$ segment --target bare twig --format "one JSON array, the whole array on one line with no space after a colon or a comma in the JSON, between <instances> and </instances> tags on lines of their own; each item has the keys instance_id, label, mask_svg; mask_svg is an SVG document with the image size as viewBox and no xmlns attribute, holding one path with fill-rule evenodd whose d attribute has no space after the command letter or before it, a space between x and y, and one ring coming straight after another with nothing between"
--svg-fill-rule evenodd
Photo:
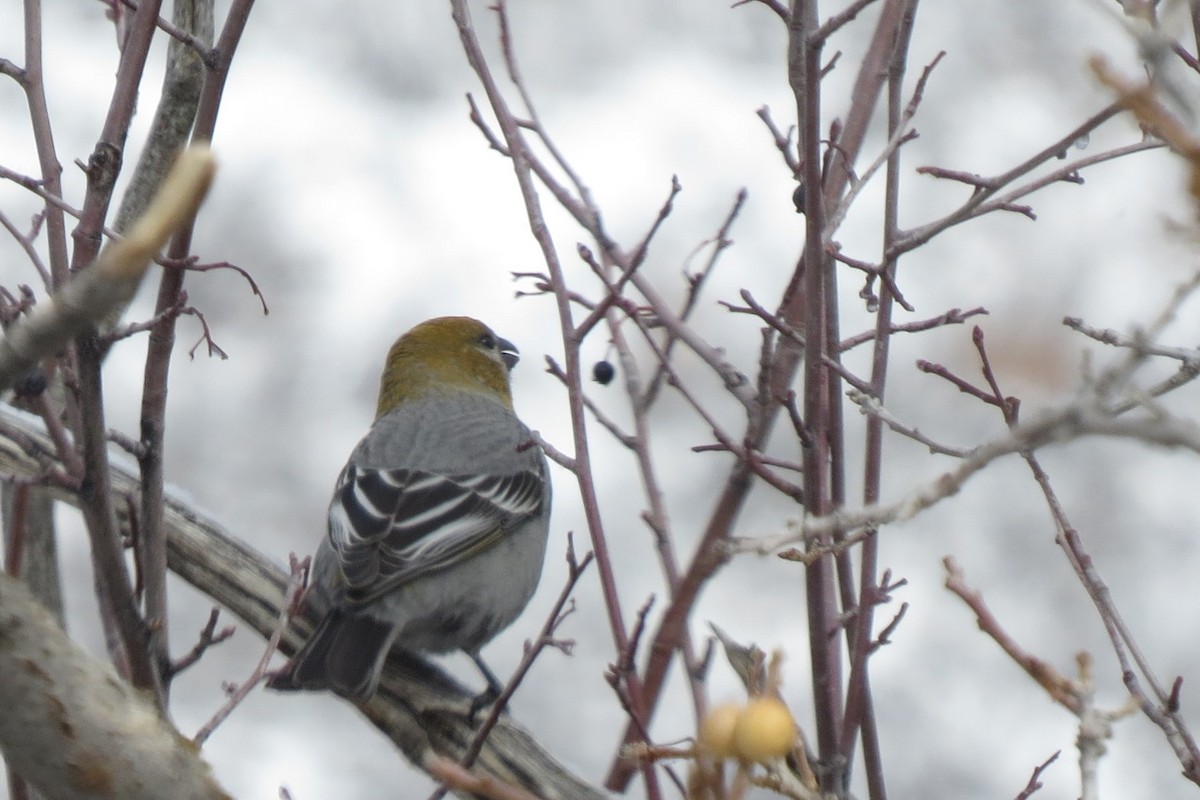
<instances>
[{"instance_id":1,"label":"bare twig","mask_svg":"<svg viewBox=\"0 0 1200 800\"><path fill-rule=\"evenodd\" d=\"M1030 797L1043 786L1040 779L1042 774L1060 755L1062 751L1055 751L1046 761L1034 768L1026 785L1016 797L1016 800L1026 800Z\"/></svg>"},{"instance_id":2,"label":"bare twig","mask_svg":"<svg viewBox=\"0 0 1200 800\"><path fill-rule=\"evenodd\" d=\"M857 180L851 181L849 188L836 207L830 214L823 236L825 245L830 246L836 233L850 208L862 189L878 171L891 161L893 155L907 142L918 136L909 126L917 111L923 98L927 83L937 65L945 55L945 51L940 51L923 71L904 110L894 122L890 137L875 159L861 174Z\"/></svg>"},{"instance_id":3,"label":"bare twig","mask_svg":"<svg viewBox=\"0 0 1200 800\"><path fill-rule=\"evenodd\" d=\"M22 233L4 212L0 212L0 225L5 228L25 253L30 262L37 271L42 280L43 286L49 289L52 283L50 274L43 261L39 252L34 244L36 234L44 217L44 213L36 216L34 221L33 230L28 234Z\"/></svg>"},{"instance_id":4,"label":"bare twig","mask_svg":"<svg viewBox=\"0 0 1200 800\"><path fill-rule=\"evenodd\" d=\"M918 172L959 179L975 187L971 197L960 207L942 218L906 232L893 244L889 251L897 254L913 250L948 228L991 211L1000 210L1014 210L1023 213L1033 213L1014 205L1015 201L1051 184L1077 177L1080 169L1127 155L1162 146L1154 141L1141 142L1074 161L1003 195L999 194L1002 189L1040 166L1055 159L1075 143L1121 112L1120 104L1115 103L1103 109L1056 141L1003 173L988 178L933 168L919 168Z\"/></svg>"},{"instance_id":5,"label":"bare twig","mask_svg":"<svg viewBox=\"0 0 1200 800\"><path fill-rule=\"evenodd\" d=\"M1076 715L1081 713L1083 706L1073 682L1064 676L1048 663L1027 652L1007 633L988 607L981 594L967 585L962 569L951 556L942 560L947 573L945 586L964 601L975 615L978 626L999 645L1012 660L1016 663L1058 703Z\"/></svg>"},{"instance_id":6,"label":"bare twig","mask_svg":"<svg viewBox=\"0 0 1200 800\"><path fill-rule=\"evenodd\" d=\"M846 8L827 19L815 33L814 36L820 39L827 39L834 33L856 18L866 7L872 4L876 0L854 0Z\"/></svg>"},{"instance_id":7,"label":"bare twig","mask_svg":"<svg viewBox=\"0 0 1200 800\"><path fill-rule=\"evenodd\" d=\"M1031 452L1024 457L1045 497L1059 532L1056 540L1096 607L1118 661L1127 690L1145 716L1158 726L1181 764L1183 775L1193 783L1200 784L1200 748L1186 721L1163 687L1115 604L1108 588L1093 560L1087 552L1077 531L1070 523L1045 471ZM1094 781L1094 763L1104 751L1103 740L1111 736L1107 723L1126 712L1119 710L1082 718L1090 727L1081 734L1081 764L1085 777L1091 775ZM1090 669L1081 670L1090 675Z\"/></svg>"},{"instance_id":8,"label":"bare twig","mask_svg":"<svg viewBox=\"0 0 1200 800\"><path fill-rule=\"evenodd\" d=\"M141 476L139 517L143 527L145 541L142 568L147 580L146 613L149 619L166 619L168 611L166 580L167 565L166 538L162 530L164 486L164 466L167 383L175 341L177 316L162 313L179 303L185 271L167 268L160 278L154 313L160 319L148 338L144 365L140 422L144 451L139 461ZM195 110L191 141L212 141L226 79L254 0L232 0L216 44L217 58L205 73ZM194 214L186 218L172 238L167 250L167 259L182 260L190 254L192 235L196 218ZM162 659L169 650L166 625L159 625L150 644ZM204 318L197 314L204 331L203 341L212 342ZM144 8L150 0L140 0Z\"/></svg>"},{"instance_id":9,"label":"bare twig","mask_svg":"<svg viewBox=\"0 0 1200 800\"><path fill-rule=\"evenodd\" d=\"M972 452L968 449L951 447L937 442L921 433L917 428L904 424L888 411L876 398L856 390L852 390L846 394L850 400L859 406L863 414L878 418L890 429L927 447L930 453L951 456L957 458L965 458Z\"/></svg>"},{"instance_id":10,"label":"bare twig","mask_svg":"<svg viewBox=\"0 0 1200 800\"><path fill-rule=\"evenodd\" d=\"M755 3L761 4L769 9L773 12L786 23L790 16L790 12L787 6L780 0L736 0L732 3L731 7L735 8L744 5Z\"/></svg>"},{"instance_id":11,"label":"bare twig","mask_svg":"<svg viewBox=\"0 0 1200 800\"><path fill-rule=\"evenodd\" d=\"M568 386L568 400L572 422L576 467L574 472L581 495L615 649L620 652L627 646L628 637L594 482L586 429L578 339L573 336L575 329L562 266L542 213L541 202L533 182L534 175L545 184L559 202L605 245L610 240L599 226L599 217L564 190L530 151L515 117L495 80L479 42L465 0L451 0L452 15L469 63L482 83L512 161L533 236L539 247L554 288L559 325L564 340L565 370ZM646 712L639 679L629 681L632 711L635 717L643 717ZM661 797L653 769L646 768L647 794L652 798ZM502 2L497 11L503 13Z\"/></svg>"},{"instance_id":12,"label":"bare twig","mask_svg":"<svg viewBox=\"0 0 1200 800\"><path fill-rule=\"evenodd\" d=\"M910 323L893 323L887 328L888 333L904 333L919 332L949 325L962 324L968 319L974 316L989 314L987 310L981 307L977 307L966 311L954 308L937 317ZM839 349L844 352L859 345L876 339L878 335L875 330L870 330L842 340Z\"/></svg>"},{"instance_id":13,"label":"bare twig","mask_svg":"<svg viewBox=\"0 0 1200 800\"><path fill-rule=\"evenodd\" d=\"M177 41L192 50L203 62L207 66L211 68L215 65L217 57L212 47L211 38L194 34L160 16L157 21L157 27ZM134 0L118 0L126 7L136 11L139 4Z\"/></svg>"},{"instance_id":14,"label":"bare twig","mask_svg":"<svg viewBox=\"0 0 1200 800\"><path fill-rule=\"evenodd\" d=\"M183 656L173 661L168 669L171 677L177 675L198 662L209 648L227 640L232 637L235 631L234 626L227 626L219 632L216 631L216 626L219 619L220 609L215 607L211 610L209 618L200 633L197 643Z\"/></svg>"},{"instance_id":15,"label":"bare twig","mask_svg":"<svg viewBox=\"0 0 1200 800\"><path fill-rule=\"evenodd\" d=\"M193 741L197 747L201 747L216 729L267 675L269 663L279 647L282 638L299 606L307 584L310 564L310 558L298 559L294 554L289 557L289 576L284 595L285 599L278 616L278 622L250 676L240 685L231 689L229 699L195 735Z\"/></svg>"},{"instance_id":16,"label":"bare twig","mask_svg":"<svg viewBox=\"0 0 1200 800\"><path fill-rule=\"evenodd\" d=\"M573 537L569 535L566 558L568 569L567 580L536 639L531 643L526 643L523 657L477 730L460 763L463 768L468 768L474 763L490 733L507 707L508 702L519 687L541 653L548 647L556 647L569 655L572 644L555 638L558 628L574 610L573 604L569 605L576 584L593 559L593 554L589 551L581 560L577 560L574 549Z\"/></svg>"},{"instance_id":17,"label":"bare twig","mask_svg":"<svg viewBox=\"0 0 1200 800\"><path fill-rule=\"evenodd\" d=\"M695 308L704 283L716 266L720 255L733 243L729 238L732 226L743 207L747 197L747 190L743 189L738 192L733 205L713 238L704 244L712 244L710 255L703 268L695 274L686 274L688 282L688 293L683 307L679 313L680 320L687 322ZM634 407L647 410L654 402L666 376L665 368L659 365ZM663 358L669 360L677 340L668 330L668 337L662 347Z\"/></svg>"},{"instance_id":18,"label":"bare twig","mask_svg":"<svg viewBox=\"0 0 1200 800\"><path fill-rule=\"evenodd\" d=\"M860 531L910 519L925 509L955 495L968 480L993 461L1007 455L1089 436L1122 438L1186 450L1200 454L1200 428L1189 422L1171 418L1118 419L1080 404L1070 404L1021 423L1005 435L977 447L954 469L912 490L901 500L792 521L786 533L758 538L741 538L732 543L732 550L770 553L792 543L814 541L839 531ZM868 534L856 533L833 549L840 549L861 541Z\"/></svg>"},{"instance_id":19,"label":"bare twig","mask_svg":"<svg viewBox=\"0 0 1200 800\"><path fill-rule=\"evenodd\" d=\"M1110 329L1103 329L1092 327L1079 318L1067 316L1063 320L1063 325L1103 344L1134 350L1140 357L1153 356L1160 356L1183 362L1183 366L1193 371L1200 370L1200 349L1189 347L1172 347L1158 344L1139 334L1129 335Z\"/></svg>"}]
</instances>

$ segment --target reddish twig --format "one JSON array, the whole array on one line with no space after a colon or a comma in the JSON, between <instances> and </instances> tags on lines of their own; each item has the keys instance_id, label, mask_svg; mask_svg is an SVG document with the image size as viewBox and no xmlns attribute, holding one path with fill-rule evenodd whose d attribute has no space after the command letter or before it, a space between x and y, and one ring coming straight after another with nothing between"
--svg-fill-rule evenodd
<instances>
[{"instance_id":1,"label":"reddish twig","mask_svg":"<svg viewBox=\"0 0 1200 800\"><path fill-rule=\"evenodd\" d=\"M740 6L755 3L765 6L778 16L786 24L790 18L790 9L780 0L736 0L732 3L731 8L736 8Z\"/></svg>"},{"instance_id":2,"label":"reddish twig","mask_svg":"<svg viewBox=\"0 0 1200 800\"><path fill-rule=\"evenodd\" d=\"M828 18L813 35L819 39L827 39L834 33L853 20L864 10L876 0L854 0L849 6Z\"/></svg>"},{"instance_id":3,"label":"reddish twig","mask_svg":"<svg viewBox=\"0 0 1200 800\"><path fill-rule=\"evenodd\" d=\"M1030 777L1026 785L1016 797L1016 800L1026 800L1043 786L1040 780L1042 774L1060 755L1062 751L1057 751L1048 758L1048 759L1038 766L1034 768Z\"/></svg>"},{"instance_id":4,"label":"reddish twig","mask_svg":"<svg viewBox=\"0 0 1200 800\"><path fill-rule=\"evenodd\" d=\"M43 287L49 290L52 282L50 274L41 257L40 253L34 244L41 222L44 218L44 212L35 216L31 231L27 234L19 230L6 214L0 211L0 226L4 227L25 253L30 262L38 273L42 280Z\"/></svg>"},{"instance_id":5,"label":"reddish twig","mask_svg":"<svg viewBox=\"0 0 1200 800\"><path fill-rule=\"evenodd\" d=\"M991 402L1002 412L1006 424L1011 427L1016 425L1019 421L1019 413L1020 403L1019 399L1013 396L1005 396L1001 390L993 370L985 347L983 330L978 326L974 326L972 332L972 340L980 358L982 373L991 391Z\"/></svg>"},{"instance_id":6,"label":"reddish twig","mask_svg":"<svg viewBox=\"0 0 1200 800\"><path fill-rule=\"evenodd\" d=\"M633 449L636 445L635 438L621 429L618 424L600 409L589 397L585 396L584 405L593 418L611 434L613 438L628 448ZM552 357L546 355L547 371L567 386L567 377L565 371ZM574 469L575 460L565 455L561 455L561 457L551 456L552 460L568 469Z\"/></svg>"},{"instance_id":7,"label":"reddish twig","mask_svg":"<svg viewBox=\"0 0 1200 800\"><path fill-rule=\"evenodd\" d=\"M190 48L198 55L207 68L216 68L218 55L215 49L199 38L159 16L156 23L158 28L168 35ZM136 0L116 0L129 9L136 11L140 5ZM105 0L110 3L113 0Z\"/></svg>"},{"instance_id":8,"label":"reddish twig","mask_svg":"<svg viewBox=\"0 0 1200 800\"><path fill-rule=\"evenodd\" d=\"M795 155L795 148L793 140L795 130L792 126L785 132L781 130L774 121L769 107L764 105L757 110L756 114L761 119L771 135L775 146L782 156L791 173L797 180L801 179L800 164Z\"/></svg>"},{"instance_id":9,"label":"reddish twig","mask_svg":"<svg viewBox=\"0 0 1200 800\"><path fill-rule=\"evenodd\" d=\"M1076 142L1086 137L1122 110L1121 103L1113 103L1093 116L1059 139L1010 169L997 175L986 177L964 172L931 167L918 168L917 172L963 182L975 188L970 197L957 209L941 218L903 233L889 249L894 254L911 251L949 228L992 211L1006 210L1034 217L1031 208L1017 205L1015 201L1047 186L1064 181L1081 182L1079 170L1135 153L1164 146L1159 142L1147 140L1076 160L1001 195L1000 190L1046 163L1056 159Z\"/></svg>"},{"instance_id":10,"label":"reddish twig","mask_svg":"<svg viewBox=\"0 0 1200 800\"><path fill-rule=\"evenodd\" d=\"M953 373L945 366L922 360L915 362L920 371L940 377L953 385L962 392L1000 409L1007 424L1011 426L1016 424L1019 411L1019 399L1014 397L1006 397L1000 392L984 347L982 329L975 325L972 334L972 339L980 356L983 374L988 384L987 389L980 388Z\"/></svg>"},{"instance_id":11,"label":"reddish twig","mask_svg":"<svg viewBox=\"0 0 1200 800\"><path fill-rule=\"evenodd\" d=\"M225 261L209 263L198 263L196 257L190 256L183 259L173 259L163 258L158 261L165 267L182 269L193 272L201 273L218 270L230 270L236 272L245 280L255 297L259 300L264 316L269 315L269 309L263 293L249 271L241 266Z\"/></svg>"},{"instance_id":12,"label":"reddish twig","mask_svg":"<svg viewBox=\"0 0 1200 800\"><path fill-rule=\"evenodd\" d=\"M678 315L680 320L686 322L694 311L703 285L716 266L721 255L732 243L729 237L733 225L744 205L747 197L746 189L741 189L738 193L730 210L722 222L715 236L700 245L702 247L711 243L712 248L704 267L694 274L688 274L685 267L684 273L688 282L688 292L682 308ZM634 407L644 410L653 405L665 378L665 370L659 364ZM668 330L667 337L662 346L663 358L670 359L677 340Z\"/></svg>"},{"instance_id":13,"label":"reddish twig","mask_svg":"<svg viewBox=\"0 0 1200 800\"><path fill-rule=\"evenodd\" d=\"M540 654L548 647L555 647L569 656L574 642L556 639L556 634L559 627L575 609L571 597L577 582L594 558L593 553L589 552L580 560L576 559L572 536L568 535L566 559L568 567L568 577L538 636L532 643L526 642L523 657L483 721L459 763L465 768L469 768L478 757L488 736L504 712L510 699L519 687Z\"/></svg>"},{"instance_id":14,"label":"reddish twig","mask_svg":"<svg viewBox=\"0 0 1200 800\"><path fill-rule=\"evenodd\" d=\"M184 269L166 269L161 276L155 303L155 316L161 317L147 339L140 410L141 433L145 451L139 460L141 499L140 517L145 538L144 570L147 582L146 605L147 617L166 619L168 611L166 580L166 536L163 526L163 508L165 492L165 467L164 460L167 392L172 352L175 346L177 315L163 313L182 303ZM212 141L215 132L216 122L229 70L253 5L253 0L232 0L215 47L216 59L205 73L192 128L192 141ZM174 234L166 250L166 261L179 263L189 256L196 218L193 213ZM169 649L167 632L164 626L149 644L164 660ZM195 311L203 330L201 342L209 342L209 354L225 355L213 342L204 317ZM138 13L150 5L148 0L141 0L142 8Z\"/></svg>"},{"instance_id":15,"label":"reddish twig","mask_svg":"<svg viewBox=\"0 0 1200 800\"><path fill-rule=\"evenodd\" d=\"M293 616L298 613L305 593L311 560L308 556L299 560L294 554L289 554L289 576L277 624L255 668L242 684L231 686L229 699L197 733L192 740L200 748L216 729L267 675L269 663L277 650L281 639Z\"/></svg>"},{"instance_id":16,"label":"reddish twig","mask_svg":"<svg viewBox=\"0 0 1200 800\"><path fill-rule=\"evenodd\" d=\"M1019 666L1058 703L1076 715L1082 712L1083 707L1073 682L1064 676L1048 663L1024 650L1004 628L988 607L981 594L967 585L963 570L952 557L945 557L943 562L947 575L945 587L962 599L975 615L979 628L996 642L1015 663Z\"/></svg>"},{"instance_id":17,"label":"reddish twig","mask_svg":"<svg viewBox=\"0 0 1200 800\"><path fill-rule=\"evenodd\" d=\"M940 315L924 320L908 323L891 323L887 329L887 334L920 332L949 325L962 324L968 319L974 316L990 313L983 307L977 307L966 311L956 308L950 310ZM839 350L843 352L876 339L879 334L874 330L869 330L851 337L843 339L839 346Z\"/></svg>"},{"instance_id":18,"label":"reddish twig","mask_svg":"<svg viewBox=\"0 0 1200 800\"><path fill-rule=\"evenodd\" d=\"M172 678L198 662L209 648L230 639L236 630L234 626L227 626L218 632L216 628L220 612L220 608L214 607L211 611L208 619L201 631L197 642L188 653L172 662L167 670Z\"/></svg>"},{"instance_id":19,"label":"reddish twig","mask_svg":"<svg viewBox=\"0 0 1200 800\"><path fill-rule=\"evenodd\" d=\"M451 0L452 15L468 60L483 86L511 159L533 236L541 251L554 290L559 325L562 336L576 467L574 472L587 522L615 650L620 653L626 646L628 639L608 543L600 511L593 474L586 428L579 346L562 266L544 218L534 178L542 182L561 205L607 248L610 240L601 227L599 215L564 189L527 144L516 118L495 80L479 42L465 0ZM644 718L647 714L639 679L628 681L634 717ZM645 771L648 798L654 799L661 797L656 775L648 767ZM505 36L506 58L511 59L510 37ZM504 14L504 4L499 3L496 12Z\"/></svg>"}]
</instances>

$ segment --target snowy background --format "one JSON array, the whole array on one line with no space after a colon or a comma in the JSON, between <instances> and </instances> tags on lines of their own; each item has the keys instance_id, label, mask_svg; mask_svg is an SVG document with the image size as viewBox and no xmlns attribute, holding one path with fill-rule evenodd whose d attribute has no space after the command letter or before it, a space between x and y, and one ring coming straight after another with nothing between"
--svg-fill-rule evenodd
<instances>
[{"instance_id":1,"label":"snowy background","mask_svg":"<svg viewBox=\"0 0 1200 800\"><path fill-rule=\"evenodd\" d=\"M214 144L222 166L193 243L202 260L229 260L250 270L268 298L269 316L232 271L189 277L187 288L230 360L186 356L199 325L182 319L168 414L169 479L239 536L283 564L289 551L310 553L322 531L328 494L346 455L370 422L380 361L394 338L421 319L448 313L479 316L523 350L514 388L521 416L561 449L570 450L566 402L542 358L562 354L549 298L515 299L510 272L542 269L507 162L490 150L467 118L466 92L479 92L443 2L259 3L233 65ZM546 125L600 202L610 229L627 245L644 232L677 175L684 190L645 267L668 295L683 297L686 256L715 231L742 186L750 196L696 318L696 326L748 373L756 366L759 326L716 305L744 288L773 306L802 246L803 220L791 210L792 182L754 110L768 104L783 125L789 108L781 22L763 7L691 0L514 0L510 9L524 72ZM1013 459L985 472L949 503L883 534L882 564L910 582L896 596L913 607L872 666L889 788L895 798L1015 797L1034 767L1060 748L1064 755L1044 776L1043 797L1076 796L1075 723L979 633L969 612L942 588L941 556L953 553L1017 639L1070 675L1077 650L1095 652L1101 704L1124 703L1120 676L1095 613L1053 543L1053 525L1028 471ZM978 305L1004 390L1024 398L1026 415L1072 393L1086 351L1107 355L1059 323L1067 313L1118 330L1147 319L1197 265L1192 244L1173 229L1190 214L1177 161L1159 151L1090 169L1085 186L1056 185L1031 199L1040 220L997 215L956 228L902 261L901 285L920 318ZM1107 3L928 0L920 5L909 79L944 49L915 124L922 137L907 146L902 226L917 226L955 207L967 190L912 173L923 163L993 175L1037 152L1109 102L1085 67L1089 54L1103 52L1129 76L1140 68ZM1097 441L1046 451L1044 460L1059 493L1162 680L1185 676L1184 709L1194 712L1196 592L1195 457ZM348 705L330 697L255 693L204 748L224 786L237 798L275 798L282 784L298 799L425 797L432 786ZM513 712L559 757L599 783L624 723L602 673L614 657L593 570L577 593L579 609L562 631L579 642L573 658L546 653L513 704ZM49 100L70 199L81 198L82 177L70 162L90 153L106 107L118 56L100 2L45 3ZM811 728L802 577L795 564L743 555L708 589L692 621L698 638L711 619L741 640L788 652L785 691L799 721ZM977 374L967 326L896 339L889 408L936 439L966 447L1003 432L1000 417L911 366L917 357L943 362L965 376ZM729 458L687 450L710 436L668 396L653 421L679 551L690 553ZM629 460L595 431L600 488L627 616L662 587ZM1106 790L1118 797L1178 797L1188 792L1158 730L1138 716L1119 725L1101 773ZM566 532L587 543L571 477L559 470L552 542L541 589L525 615L484 653L500 675L512 669L561 587ZM173 714L188 736L224 701L221 684L249 674L262 642L243 631L175 683ZM64 512L63 556L71 635L101 653L80 525ZM135 433L145 341L137 338L117 346L105 372L110 426ZM0 164L30 174L37 172L21 91L0 79ZM884 498L894 499L951 464L892 436ZM870 13L833 43L845 53L825 92L827 114L840 114L870 27ZM867 191L839 237L851 256L877 258L879 186ZM187 650L209 606L177 582L171 625L174 650ZM745 535L775 533L796 508L760 489L741 519ZM653 732L663 742L691 734L693 724L677 671ZM0 55L21 64L21 12L15 0L0 2ZM161 36L145 81L130 153L134 153L156 102L164 45ZM592 286L572 252L580 234L553 213L557 246L580 290ZM0 284L35 280L16 245L0 237ZM37 205L22 189L0 183L0 208L22 225ZM1136 125L1119 118L1079 147L1096 148L1138 140ZM847 334L866 327L853 274L844 278ZM709 678L715 701L738 698L736 678L719 662ZM1198 341L1195 303L1169 332L1174 345ZM594 393L616 418L625 419L619 383ZM486 45L495 46L493 18L480 4L474 18ZM478 678L465 657L443 662L472 686ZM154 288L148 284L129 319L148 316ZM1169 401L1176 411L1195 407L1195 391ZM604 358L604 340L596 336L586 357ZM1182 19L1167 22L1183 38Z\"/></svg>"}]
</instances>

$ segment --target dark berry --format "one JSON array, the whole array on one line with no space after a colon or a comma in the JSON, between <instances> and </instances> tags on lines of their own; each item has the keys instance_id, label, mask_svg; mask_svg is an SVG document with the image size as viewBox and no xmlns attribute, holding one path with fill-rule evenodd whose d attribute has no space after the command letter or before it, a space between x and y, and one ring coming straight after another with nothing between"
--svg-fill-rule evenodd
<instances>
[{"instance_id":1,"label":"dark berry","mask_svg":"<svg viewBox=\"0 0 1200 800\"><path fill-rule=\"evenodd\" d=\"M804 185L800 183L794 191L792 198L796 213L803 214L805 213L806 194Z\"/></svg>"},{"instance_id":2,"label":"dark berry","mask_svg":"<svg viewBox=\"0 0 1200 800\"><path fill-rule=\"evenodd\" d=\"M592 373L594 380L602 385L606 385L611 382L615 374L615 369L611 363L606 360L600 360L594 364Z\"/></svg>"}]
</instances>

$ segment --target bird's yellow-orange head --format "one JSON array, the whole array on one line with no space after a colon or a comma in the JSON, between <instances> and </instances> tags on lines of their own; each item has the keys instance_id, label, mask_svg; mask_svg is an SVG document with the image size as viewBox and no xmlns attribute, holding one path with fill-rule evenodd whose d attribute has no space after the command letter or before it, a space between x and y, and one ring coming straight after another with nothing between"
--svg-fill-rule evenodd
<instances>
[{"instance_id":1,"label":"bird's yellow-orange head","mask_svg":"<svg viewBox=\"0 0 1200 800\"><path fill-rule=\"evenodd\" d=\"M439 392L452 391L467 391L493 397L511 409L512 403L508 372L518 359L517 349L509 342L497 336L484 323L469 317L439 317L421 323L400 337L389 351L381 378L377 418L406 402Z\"/></svg>"}]
</instances>

